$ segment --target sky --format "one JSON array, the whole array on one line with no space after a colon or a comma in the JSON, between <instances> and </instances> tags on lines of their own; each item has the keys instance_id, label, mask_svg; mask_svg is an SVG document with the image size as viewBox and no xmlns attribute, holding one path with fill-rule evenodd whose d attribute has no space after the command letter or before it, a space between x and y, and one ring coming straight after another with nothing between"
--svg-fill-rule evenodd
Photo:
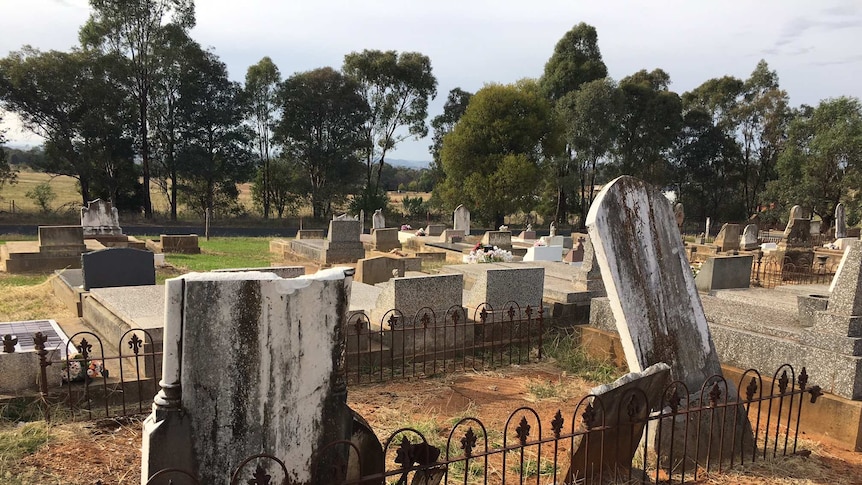
<instances>
[{"instance_id":1,"label":"sky","mask_svg":"<svg viewBox=\"0 0 862 485\"><path fill-rule=\"evenodd\" d=\"M231 79L243 82L247 68L269 55L279 68L283 77L324 66L340 68L345 54L366 49L417 51L430 57L439 92L429 107L429 118L440 114L448 92L457 86L473 93L488 83L513 83L520 79L540 77L558 39L581 21L597 27L599 46L611 77L618 80L642 69L661 68L670 74L673 90L681 94L712 78L730 75L746 79L761 58L778 73L781 87L789 93L791 105L816 105L820 100L844 95L862 98L862 1L751 0L533 0L433 0L197 0L196 9L197 24L190 35L202 45L215 51L227 65ZM77 44L78 30L89 16L88 0L0 0L0 57L29 44L42 50L67 50ZM430 135L424 139L404 141L390 157L411 160L429 160ZM39 143L39 139L22 128L11 116L6 115L7 138L13 143Z\"/></svg>"}]
</instances>

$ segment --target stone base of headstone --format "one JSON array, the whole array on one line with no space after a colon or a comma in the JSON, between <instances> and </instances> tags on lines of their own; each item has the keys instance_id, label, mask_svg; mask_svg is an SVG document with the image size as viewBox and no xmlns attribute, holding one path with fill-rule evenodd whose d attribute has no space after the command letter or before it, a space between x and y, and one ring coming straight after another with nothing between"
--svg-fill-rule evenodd
<instances>
[{"instance_id":1,"label":"stone base of headstone","mask_svg":"<svg viewBox=\"0 0 862 485\"><path fill-rule=\"evenodd\" d=\"M827 309L829 298L827 295L820 295L813 294L809 295L801 295L797 296L797 310L800 325L804 327L810 327L814 325L817 312L821 312Z\"/></svg>"},{"instance_id":2,"label":"stone base of headstone","mask_svg":"<svg viewBox=\"0 0 862 485\"><path fill-rule=\"evenodd\" d=\"M190 472L194 469L193 446L191 440L192 421L189 414L178 408L166 409L154 404L152 413L144 420L142 438L141 483L148 483L149 478L158 471L173 468ZM173 485L197 485L198 482L181 473L173 473L168 477Z\"/></svg>"},{"instance_id":3,"label":"stone base of headstone","mask_svg":"<svg viewBox=\"0 0 862 485\"><path fill-rule=\"evenodd\" d=\"M383 228L381 229L372 229L371 232L372 249L381 252L387 252L393 249L401 249L401 243L398 237L399 228Z\"/></svg>"},{"instance_id":4,"label":"stone base of headstone","mask_svg":"<svg viewBox=\"0 0 862 485\"><path fill-rule=\"evenodd\" d=\"M301 229L297 231L295 239L301 240L304 239L324 239L325 235L325 231L322 229Z\"/></svg>"},{"instance_id":5,"label":"stone base of headstone","mask_svg":"<svg viewBox=\"0 0 862 485\"><path fill-rule=\"evenodd\" d=\"M682 469L684 461L687 470L693 470L696 464L702 467L713 466L731 461L740 462L740 457L750 460L754 450L753 433L744 406L731 404L736 401L729 398L727 407L720 407L724 402L724 392L718 402L719 407L709 408L709 398L704 391L702 406L700 391L682 399L681 405L689 404L691 408L700 407L704 410L675 415L673 419L662 419L658 426L659 430L650 430L657 434L650 438L660 452L659 467L676 472Z\"/></svg>"},{"instance_id":6,"label":"stone base of headstone","mask_svg":"<svg viewBox=\"0 0 862 485\"><path fill-rule=\"evenodd\" d=\"M491 246L498 247L505 250L512 250L511 231L486 231L482 239L482 244L486 246Z\"/></svg>"},{"instance_id":7,"label":"stone base of headstone","mask_svg":"<svg viewBox=\"0 0 862 485\"><path fill-rule=\"evenodd\" d=\"M462 230L446 229L441 233L440 238L440 242L449 243L455 243L463 241L466 233Z\"/></svg>"},{"instance_id":8,"label":"stone base of headstone","mask_svg":"<svg viewBox=\"0 0 862 485\"><path fill-rule=\"evenodd\" d=\"M748 288L750 285L753 256L749 255L742 256L718 256L709 258L702 266L694 280L698 291L707 292L718 289L737 288Z\"/></svg>"},{"instance_id":9,"label":"stone base of headstone","mask_svg":"<svg viewBox=\"0 0 862 485\"><path fill-rule=\"evenodd\" d=\"M426 228L426 236L440 236L446 228L446 224L428 224Z\"/></svg>"}]
</instances>

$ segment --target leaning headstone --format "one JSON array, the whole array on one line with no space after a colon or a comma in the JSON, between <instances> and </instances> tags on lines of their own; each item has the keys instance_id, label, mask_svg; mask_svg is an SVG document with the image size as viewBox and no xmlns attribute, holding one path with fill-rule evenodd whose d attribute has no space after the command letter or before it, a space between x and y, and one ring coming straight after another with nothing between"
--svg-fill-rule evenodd
<instances>
[{"instance_id":1,"label":"leaning headstone","mask_svg":"<svg viewBox=\"0 0 862 485\"><path fill-rule=\"evenodd\" d=\"M262 453L274 456L287 466L287 478L274 460L259 460L245 468L244 484L250 475L270 475L279 483L309 484L341 482L344 471L334 464L347 458L344 449L330 448L323 457L314 455L330 442L350 437L351 414L346 404L346 381L344 373L344 336L352 270L337 268L286 280L267 273L208 273L187 275L166 281L163 369L162 389L154 400L153 411L144 423L141 483L145 483L157 470L176 468L194 473L200 483L223 483L246 457ZM189 483L175 474L173 484Z\"/></svg>"},{"instance_id":2,"label":"leaning headstone","mask_svg":"<svg viewBox=\"0 0 862 485\"><path fill-rule=\"evenodd\" d=\"M85 236L98 235L122 235L123 233L119 225L117 209L112 206L111 202L96 199L87 203L87 207L81 208L81 224Z\"/></svg>"},{"instance_id":3,"label":"leaning headstone","mask_svg":"<svg viewBox=\"0 0 862 485\"><path fill-rule=\"evenodd\" d=\"M653 364L664 362L670 365L672 379L684 381L690 389L698 389L710 376L722 373L719 361L684 249L674 219L663 193L636 178L622 176L607 184L592 204L587 219L587 226L611 305L630 370L638 372Z\"/></svg>"},{"instance_id":4,"label":"leaning headstone","mask_svg":"<svg viewBox=\"0 0 862 485\"><path fill-rule=\"evenodd\" d=\"M726 223L722 227L714 242L714 244L719 247L719 251L725 251L738 249L739 243L739 226L736 224L730 224Z\"/></svg>"},{"instance_id":5,"label":"leaning headstone","mask_svg":"<svg viewBox=\"0 0 862 485\"><path fill-rule=\"evenodd\" d=\"M381 209L377 209L374 213L372 217L372 229L381 229L385 228L385 219Z\"/></svg>"},{"instance_id":6,"label":"leaning headstone","mask_svg":"<svg viewBox=\"0 0 862 485\"><path fill-rule=\"evenodd\" d=\"M739 249L744 250L753 250L758 248L759 244L759 230L757 224L749 224L745 226L742 237L740 243Z\"/></svg>"},{"instance_id":7,"label":"leaning headstone","mask_svg":"<svg viewBox=\"0 0 862 485\"><path fill-rule=\"evenodd\" d=\"M847 237L847 231L845 209L843 203L838 203L835 209L835 238L839 239Z\"/></svg>"},{"instance_id":8,"label":"leaning headstone","mask_svg":"<svg viewBox=\"0 0 862 485\"><path fill-rule=\"evenodd\" d=\"M657 363L640 372L626 374L612 383L598 386L590 390L589 394L594 395L591 404L594 413L590 415L590 427L604 426L607 430L590 434L581 439L573 456L563 484L583 483L592 483L595 476L600 474L606 477L626 476L630 470L633 457L638 448L640 436L643 432L645 420L650 412L661 408L664 391L669 381L670 367L663 363ZM642 402L645 395L647 402Z\"/></svg>"},{"instance_id":9,"label":"leaning headstone","mask_svg":"<svg viewBox=\"0 0 862 485\"><path fill-rule=\"evenodd\" d=\"M622 176L605 186L594 201L587 217L587 224L629 368L635 373L660 362L670 365L671 379L683 382L695 397L700 395L698 391L714 375L722 376L720 364L685 251L669 205L661 191L635 178ZM740 437L743 451L751 450L753 435L743 408L737 406L735 418L726 420L727 426L722 433L711 433L716 442L714 446L703 443L706 451L687 454L687 459L696 459L700 464L704 454L730 460L735 443L718 443L717 436L733 434ZM710 435L698 434L705 426L697 425L692 440L708 440ZM735 385L727 383L722 391L728 396L736 396ZM674 421L675 428L685 425Z\"/></svg>"},{"instance_id":10,"label":"leaning headstone","mask_svg":"<svg viewBox=\"0 0 862 485\"><path fill-rule=\"evenodd\" d=\"M128 248L109 248L82 254L82 270L84 291L88 291L93 288L102 288L152 285L156 285L154 258L154 254L150 251Z\"/></svg>"},{"instance_id":11,"label":"leaning headstone","mask_svg":"<svg viewBox=\"0 0 862 485\"><path fill-rule=\"evenodd\" d=\"M463 204L456 207L453 216L453 229L457 231L462 231L465 236L470 234L471 216L469 211Z\"/></svg>"}]
</instances>

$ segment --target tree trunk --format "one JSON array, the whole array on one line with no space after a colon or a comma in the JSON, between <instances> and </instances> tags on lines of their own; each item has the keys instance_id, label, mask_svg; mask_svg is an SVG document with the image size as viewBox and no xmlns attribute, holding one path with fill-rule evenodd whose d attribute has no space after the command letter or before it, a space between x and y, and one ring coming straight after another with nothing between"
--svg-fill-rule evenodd
<instances>
[{"instance_id":1,"label":"tree trunk","mask_svg":"<svg viewBox=\"0 0 862 485\"><path fill-rule=\"evenodd\" d=\"M176 169L172 169L170 175L171 185L170 202L170 218L173 222L177 220L177 173Z\"/></svg>"},{"instance_id":2,"label":"tree trunk","mask_svg":"<svg viewBox=\"0 0 862 485\"><path fill-rule=\"evenodd\" d=\"M150 176L149 153L147 118L148 104L147 93L142 93L139 103L141 143L142 171L143 181L144 209L144 215L146 219L152 219L153 213L150 192Z\"/></svg>"},{"instance_id":3,"label":"tree trunk","mask_svg":"<svg viewBox=\"0 0 862 485\"><path fill-rule=\"evenodd\" d=\"M84 177L80 177L79 182L81 190L81 194L83 201L83 206L87 206L90 200L89 179Z\"/></svg>"}]
</instances>

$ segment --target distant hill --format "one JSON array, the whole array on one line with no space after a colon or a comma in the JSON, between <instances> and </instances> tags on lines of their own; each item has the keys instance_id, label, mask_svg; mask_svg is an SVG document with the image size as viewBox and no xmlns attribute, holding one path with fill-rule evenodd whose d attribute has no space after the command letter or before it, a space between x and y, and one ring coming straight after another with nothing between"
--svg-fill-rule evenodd
<instances>
[{"instance_id":1,"label":"distant hill","mask_svg":"<svg viewBox=\"0 0 862 485\"><path fill-rule=\"evenodd\" d=\"M406 160L400 159L393 159L387 158L385 162L395 167L404 167L416 169L424 169L429 168L431 162L429 161Z\"/></svg>"}]
</instances>

